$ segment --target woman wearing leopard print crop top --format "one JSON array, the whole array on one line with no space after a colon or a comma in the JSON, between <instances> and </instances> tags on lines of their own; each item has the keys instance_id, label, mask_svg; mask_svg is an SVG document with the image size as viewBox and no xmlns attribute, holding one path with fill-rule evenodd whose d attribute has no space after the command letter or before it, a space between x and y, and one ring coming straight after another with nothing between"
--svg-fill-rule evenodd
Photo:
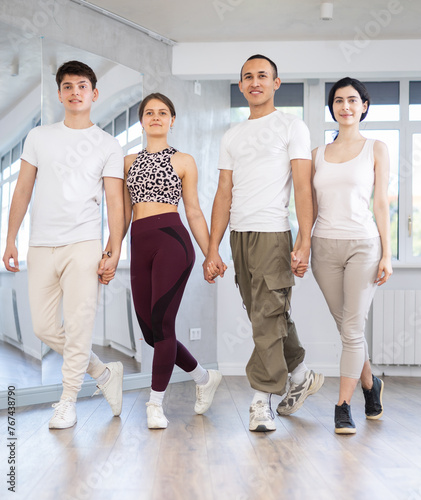
<instances>
[{"instance_id":1,"label":"woman wearing leopard print crop top","mask_svg":"<svg viewBox=\"0 0 421 500\"><path fill-rule=\"evenodd\" d=\"M195 254L188 232L182 223L177 210L178 202L182 196L189 226L205 257L209 242L208 228L199 204L197 190L197 168L193 158L168 145L167 135L175 120L176 113L172 102L164 95L157 93L146 96L139 108L139 118L147 138L147 147L137 155L128 155L125 159L125 209L126 231L132 219L131 234L131 284L134 304L137 316L145 341L154 348L151 395L147 407L148 428L166 428L168 423L161 404L175 364L189 373L196 382L196 396L195 413L202 414L208 409L221 379L221 372L204 369L175 337L175 320L186 284L195 260ZM216 274L216 270L210 267L209 274Z\"/></svg>"}]
</instances>

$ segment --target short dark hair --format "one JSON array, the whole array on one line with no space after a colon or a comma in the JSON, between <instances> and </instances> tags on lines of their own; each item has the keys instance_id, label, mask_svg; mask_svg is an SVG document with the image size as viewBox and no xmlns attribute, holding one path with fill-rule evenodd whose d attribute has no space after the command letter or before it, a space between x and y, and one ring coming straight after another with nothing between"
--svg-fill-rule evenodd
<instances>
[{"instance_id":1,"label":"short dark hair","mask_svg":"<svg viewBox=\"0 0 421 500\"><path fill-rule=\"evenodd\" d=\"M74 61L69 61L62 64L57 71L56 76L56 82L60 91L61 84L63 80L65 75L73 75L82 76L88 78L92 86L92 90L96 89L97 78L93 70L87 65L80 61L72 60Z\"/></svg>"},{"instance_id":2,"label":"short dark hair","mask_svg":"<svg viewBox=\"0 0 421 500\"><path fill-rule=\"evenodd\" d=\"M363 103L367 103L367 110L360 116L360 121L364 120L368 112L370 104L370 97L366 87L362 82L356 79L348 77L345 77L335 83L332 87L329 93L328 100L328 106L332 117L334 121L337 121L334 115L333 104L336 92L338 89L350 86L354 88L358 93Z\"/></svg>"},{"instance_id":3,"label":"short dark hair","mask_svg":"<svg viewBox=\"0 0 421 500\"><path fill-rule=\"evenodd\" d=\"M254 59L263 59L267 61L271 64L273 72L273 77L275 80L278 76L278 72L276 64L270 59L267 57L263 55L259 54L255 54L255 55L249 57L246 61L247 62ZM242 73L245 63L244 63L241 69L240 74L240 81L242 81Z\"/></svg>"},{"instance_id":4,"label":"short dark hair","mask_svg":"<svg viewBox=\"0 0 421 500\"><path fill-rule=\"evenodd\" d=\"M160 93L152 93L145 97L140 103L138 113L140 123L142 120L143 114L146 106L151 100L155 99L160 101L167 106L170 111L171 117L175 117L176 113L174 105L170 99L166 96Z\"/></svg>"}]
</instances>

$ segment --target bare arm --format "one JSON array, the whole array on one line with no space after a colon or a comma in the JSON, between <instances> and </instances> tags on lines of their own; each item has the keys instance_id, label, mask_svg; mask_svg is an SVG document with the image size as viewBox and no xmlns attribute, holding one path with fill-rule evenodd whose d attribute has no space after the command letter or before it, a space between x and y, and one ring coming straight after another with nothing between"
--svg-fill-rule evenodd
<instances>
[{"instance_id":1,"label":"bare arm","mask_svg":"<svg viewBox=\"0 0 421 500\"><path fill-rule=\"evenodd\" d=\"M191 231L205 257L207 253L209 244L209 233L206 221L200 207L197 190L198 173L196 164L193 158L189 155L185 154L183 157L183 175L182 179L183 199L187 218Z\"/></svg>"},{"instance_id":2,"label":"bare arm","mask_svg":"<svg viewBox=\"0 0 421 500\"><path fill-rule=\"evenodd\" d=\"M22 159L19 174L10 209L8 230L6 244L6 248L3 257L3 261L5 266L8 271L15 272L19 271L18 254L16 246L16 240L17 234L27 210L32 194L35 182L37 172L37 168ZM13 259L14 264L12 267L9 263L9 259Z\"/></svg>"},{"instance_id":3,"label":"bare arm","mask_svg":"<svg viewBox=\"0 0 421 500\"><path fill-rule=\"evenodd\" d=\"M376 221L380 236L382 247L382 257L379 264L378 275L376 281L378 285L384 284L393 272L391 261L391 248L390 227L389 204L387 195L389 179L389 156L387 146L380 141L376 141L374 147L374 153L375 163L374 167L375 171L374 200L373 208Z\"/></svg>"},{"instance_id":4,"label":"bare arm","mask_svg":"<svg viewBox=\"0 0 421 500\"><path fill-rule=\"evenodd\" d=\"M300 159L291 160L293 181L294 185L296 211L299 228L299 240L294 249L294 254L292 266L292 270L297 276L302 277L304 273L296 273L297 268L300 264L304 264L307 268L309 260L311 241L311 231L313 223L313 202L311 182L311 160Z\"/></svg>"},{"instance_id":5,"label":"bare arm","mask_svg":"<svg viewBox=\"0 0 421 500\"><path fill-rule=\"evenodd\" d=\"M214 280L208 278L208 268L212 261L219 270L219 274L222 278L226 268L219 254L219 246L229 222L232 199L232 193L233 183L231 170L220 170L218 187L212 209L211 226L211 230L208 253L203 265L204 274L205 280L214 284Z\"/></svg>"},{"instance_id":6,"label":"bare arm","mask_svg":"<svg viewBox=\"0 0 421 500\"><path fill-rule=\"evenodd\" d=\"M108 284L111 272L113 277L119 261L122 240L124 236L124 229L125 225L124 216L123 189L123 180L118 178L108 177L104 177L104 186L107 205L108 223L110 234L105 250L111 252L111 257L102 259L98 271L100 282L104 284ZM103 280L104 273L108 278Z\"/></svg>"},{"instance_id":7,"label":"bare arm","mask_svg":"<svg viewBox=\"0 0 421 500\"><path fill-rule=\"evenodd\" d=\"M128 172L136 157L136 155L127 155L124 160L125 164L124 165L125 175L123 191L124 207L124 216L125 220L124 231L125 236L131 223L133 213L131 200L129 192L127 186L127 178Z\"/></svg>"}]
</instances>

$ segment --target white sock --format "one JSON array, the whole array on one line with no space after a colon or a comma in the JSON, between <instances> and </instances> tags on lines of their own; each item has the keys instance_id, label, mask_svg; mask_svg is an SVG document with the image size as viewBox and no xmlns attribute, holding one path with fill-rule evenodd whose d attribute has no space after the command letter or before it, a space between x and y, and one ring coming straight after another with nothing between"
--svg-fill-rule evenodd
<instances>
[{"instance_id":1,"label":"white sock","mask_svg":"<svg viewBox=\"0 0 421 500\"><path fill-rule=\"evenodd\" d=\"M209 380L209 374L207 370L205 369L198 363L195 369L190 372L188 372L189 374L193 379L197 385L205 385Z\"/></svg>"},{"instance_id":2,"label":"white sock","mask_svg":"<svg viewBox=\"0 0 421 500\"><path fill-rule=\"evenodd\" d=\"M165 393L165 391L155 391L151 389L149 401L151 403L162 406L163 401Z\"/></svg>"},{"instance_id":3,"label":"white sock","mask_svg":"<svg viewBox=\"0 0 421 500\"><path fill-rule=\"evenodd\" d=\"M262 401L264 403L268 403L270 394L268 393L263 392L259 391L256 391L253 398L251 405L252 403L252 405L258 402L258 401Z\"/></svg>"},{"instance_id":4,"label":"white sock","mask_svg":"<svg viewBox=\"0 0 421 500\"><path fill-rule=\"evenodd\" d=\"M305 379L305 375L308 370L308 368L304 362L301 362L291 373L291 378L293 383L296 384L301 384Z\"/></svg>"},{"instance_id":5,"label":"white sock","mask_svg":"<svg viewBox=\"0 0 421 500\"><path fill-rule=\"evenodd\" d=\"M107 366L103 372L96 380L98 385L103 385L109 380L111 373Z\"/></svg>"}]
</instances>

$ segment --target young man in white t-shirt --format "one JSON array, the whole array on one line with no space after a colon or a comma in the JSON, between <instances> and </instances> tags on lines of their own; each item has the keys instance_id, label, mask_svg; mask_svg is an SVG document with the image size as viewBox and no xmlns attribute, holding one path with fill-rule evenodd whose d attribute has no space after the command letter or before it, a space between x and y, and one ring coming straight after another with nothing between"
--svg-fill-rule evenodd
<instances>
[{"instance_id":1,"label":"young man in white t-shirt","mask_svg":"<svg viewBox=\"0 0 421 500\"><path fill-rule=\"evenodd\" d=\"M58 429L72 427L77 421L75 403L86 372L96 379L98 388L102 391L116 417L121 413L123 365L119 362L105 364L91 351L92 335L97 305L98 283L107 284L113 278L118 264L124 228L123 189L124 170L122 149L116 140L91 122L90 117L91 106L98 98L95 73L90 67L79 61L69 61L59 68L56 77L59 101L63 104L65 117L63 122L32 129L25 140L19 175L11 204L6 248L3 258L6 269L12 272L19 271L18 253L15 243L17 234L28 207L35 186L35 190L31 213L31 230L27 262L30 305L34 332L49 347L63 355L63 391L59 402L53 405L54 413L49 423L49 428ZM100 206L104 187L106 196L110 237L102 254Z\"/></svg>"},{"instance_id":2,"label":"young man in white t-shirt","mask_svg":"<svg viewBox=\"0 0 421 500\"><path fill-rule=\"evenodd\" d=\"M239 87L250 107L250 119L228 130L222 139L219 162L220 177L213 207L209 251L203 266L205 279L211 283L215 281L208 277L216 265L220 276L224 276L224 266L218 252L219 245L229 222L230 240L235 270L235 278L252 324L255 347L245 370L251 386L256 391L251 404L249 430L254 431L276 430L276 426L270 406L270 394L285 395L289 372L291 375L288 392L276 411L281 415L289 415L300 408L307 396L318 391L323 383L323 376L307 369L304 360L305 352L300 344L294 324L289 315L291 288L294 284L294 275L303 276L309 260L312 221L311 158L309 130L301 119L277 110L274 105L274 94L281 84L275 63L263 55L255 55L248 59L241 69ZM294 260L291 264L292 239L288 218L288 208L292 181L294 182L296 210L301 235L295 246Z\"/></svg>"}]
</instances>

